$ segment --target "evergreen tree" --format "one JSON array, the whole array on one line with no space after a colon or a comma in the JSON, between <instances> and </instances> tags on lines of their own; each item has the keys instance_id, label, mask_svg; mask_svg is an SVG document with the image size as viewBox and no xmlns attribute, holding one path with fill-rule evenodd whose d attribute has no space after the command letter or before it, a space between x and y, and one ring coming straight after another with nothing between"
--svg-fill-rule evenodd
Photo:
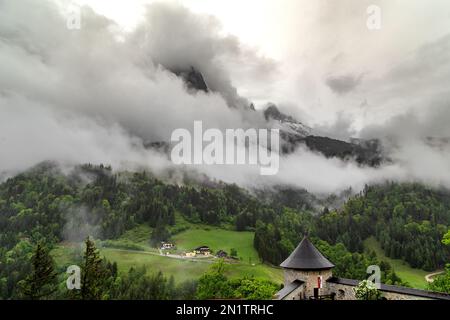
<instances>
[{"instance_id":1,"label":"evergreen tree","mask_svg":"<svg viewBox=\"0 0 450 320\"><path fill-rule=\"evenodd\" d=\"M50 256L49 251L46 246L41 243L38 243L32 257L32 274L20 283L22 294L29 299L36 300L48 297L57 290L57 282L56 284L57 275L54 269L54 262L52 257Z\"/></svg>"},{"instance_id":2,"label":"evergreen tree","mask_svg":"<svg viewBox=\"0 0 450 320\"><path fill-rule=\"evenodd\" d=\"M450 293L450 263L448 263L443 274L436 277L433 282L429 283L428 288L429 289L433 291L437 291L446 293ZM450 246L450 229L444 236L442 240L442 241L445 245Z\"/></svg>"},{"instance_id":3,"label":"evergreen tree","mask_svg":"<svg viewBox=\"0 0 450 320\"><path fill-rule=\"evenodd\" d=\"M159 224L153 229L153 230L151 234L150 243L152 246L157 247L160 243L162 241L166 241L169 239L170 235L170 234L165 225Z\"/></svg>"},{"instance_id":4,"label":"evergreen tree","mask_svg":"<svg viewBox=\"0 0 450 320\"><path fill-rule=\"evenodd\" d=\"M81 299L86 300L98 300L102 299L103 293L103 283L106 279L106 271L101 258L100 258L98 250L96 249L94 241L88 237L85 242L86 247L84 255L84 264L82 269L81 290Z\"/></svg>"}]
</instances>

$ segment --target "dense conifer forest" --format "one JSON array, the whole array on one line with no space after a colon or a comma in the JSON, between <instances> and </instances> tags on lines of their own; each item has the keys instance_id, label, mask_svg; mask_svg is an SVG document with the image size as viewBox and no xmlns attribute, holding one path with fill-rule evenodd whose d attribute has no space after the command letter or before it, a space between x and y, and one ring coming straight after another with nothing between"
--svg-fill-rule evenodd
<instances>
[{"instance_id":1,"label":"dense conifer forest","mask_svg":"<svg viewBox=\"0 0 450 320\"><path fill-rule=\"evenodd\" d=\"M113 172L112 167L85 165L65 171L53 163L45 163L0 183L0 298L129 299L224 298L269 298L279 288L276 284L255 279L228 280L223 274L220 263L199 279L178 284L157 270L151 275L136 267L121 275L118 271L116 263L100 257L93 241L85 238L90 235L98 239L115 239L131 228L147 223L153 231L149 240L152 244L169 239L174 233L182 231L176 225L176 215L182 215L186 221L242 231L255 231L254 246L263 261L276 265L286 258L306 233L326 256L336 264L334 275L356 279L365 279L367 265L376 264L381 266L383 283L407 285L387 262L378 260L375 253L363 249L363 240L373 235L379 241L387 256L404 260L413 267L431 271L444 267L449 260L450 248L441 242L450 225L450 193L431 189L418 184L386 184L366 187L361 193L351 197L339 208L318 207L317 201L305 192L298 192L298 197L284 197L290 201L283 201L283 194L290 191L282 188L269 191L250 191L218 182L197 182L187 180L175 183L163 182L147 172ZM56 274L53 259L49 253L52 247L63 241L85 241L84 257L79 259L84 276L81 290L76 294L69 294L64 290L66 275ZM223 279L224 286L215 288L213 284L219 278ZM436 281L435 289L444 291L445 285L439 287Z\"/></svg>"}]
</instances>

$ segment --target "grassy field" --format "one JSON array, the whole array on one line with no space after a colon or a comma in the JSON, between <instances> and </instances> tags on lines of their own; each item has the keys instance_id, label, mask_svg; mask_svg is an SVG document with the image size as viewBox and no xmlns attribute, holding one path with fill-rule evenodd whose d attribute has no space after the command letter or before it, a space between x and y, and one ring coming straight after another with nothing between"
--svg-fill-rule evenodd
<instances>
[{"instance_id":1,"label":"grassy field","mask_svg":"<svg viewBox=\"0 0 450 320\"><path fill-rule=\"evenodd\" d=\"M208 269L211 263L204 261L197 262L175 259L171 258L147 253L148 252L131 252L123 251L119 249L106 248L101 250L101 254L109 260L112 261L116 261L120 272L127 272L132 267L145 266L148 274L151 274L160 271L162 271L164 275L169 276L173 275L176 281L177 282L181 282L186 280L198 278L200 276Z\"/></svg>"},{"instance_id":2,"label":"grassy field","mask_svg":"<svg viewBox=\"0 0 450 320\"><path fill-rule=\"evenodd\" d=\"M51 250L51 254L55 261L57 266L62 270L73 264L77 264L81 256L81 244L66 243L62 243Z\"/></svg>"},{"instance_id":3,"label":"grassy field","mask_svg":"<svg viewBox=\"0 0 450 320\"><path fill-rule=\"evenodd\" d=\"M214 253L219 250L223 250L229 253L231 248L237 249L238 258L243 262L251 264L261 262L253 245L254 232L240 232L214 227L202 225L191 224L185 221L177 222L177 228L183 225L183 229L187 229L176 234L171 238L177 247L178 251L191 251L195 248L204 245L209 246ZM114 247L120 249L126 249L128 243L130 249L157 252L159 251L151 247L149 243L151 232L151 228L145 225L141 225L124 233L119 239L108 241L108 247Z\"/></svg>"},{"instance_id":4,"label":"grassy field","mask_svg":"<svg viewBox=\"0 0 450 320\"><path fill-rule=\"evenodd\" d=\"M149 244L150 235L152 230L148 225L143 224L125 232L119 239L124 240L128 240L141 245L148 246Z\"/></svg>"},{"instance_id":5,"label":"grassy field","mask_svg":"<svg viewBox=\"0 0 450 320\"><path fill-rule=\"evenodd\" d=\"M176 282L199 278L211 266L215 259L200 259L196 261L184 260L161 256L156 249L150 247L148 241L152 229L146 226L140 226L125 233L122 237L109 243L116 244L117 247L100 248L101 255L111 261L116 261L120 272L126 272L132 267L145 266L148 273L161 271L167 276L173 275ZM222 249L229 252L232 247L236 249L240 260L226 265L226 275L231 278L250 276L270 280L276 283L283 283L283 277L282 270L261 263L253 246L254 233L250 232L239 232L198 225L189 225L188 229L177 234L172 238L179 250L189 250L202 245L207 245L215 251ZM80 244L63 243L55 248L52 253L58 265L63 268L75 263L80 251ZM141 251L133 250L133 246L139 246ZM133 244L130 251L126 248L127 244Z\"/></svg>"},{"instance_id":6,"label":"grassy field","mask_svg":"<svg viewBox=\"0 0 450 320\"><path fill-rule=\"evenodd\" d=\"M199 278L212 264L215 260L198 260L194 261L177 259L161 256L149 254L145 252L129 252L108 248L100 250L102 254L111 261L116 261L119 267L119 271L126 272L132 267L141 266L145 266L149 273L161 271L168 276L173 275L177 283L187 280ZM268 279L278 283L282 283L282 271L263 264L250 265L245 263L237 263L226 265L226 275L233 278L248 276L254 276L255 278Z\"/></svg>"},{"instance_id":7,"label":"grassy field","mask_svg":"<svg viewBox=\"0 0 450 320\"><path fill-rule=\"evenodd\" d=\"M197 228L184 231L174 236L173 239L178 249L189 251L197 247L204 245L209 246L214 253L219 250L223 250L229 253L231 248L237 249L237 255L242 262L249 263L259 263L260 261L257 253L253 246L254 232L239 232L220 229L210 227L212 228L203 229Z\"/></svg>"},{"instance_id":8,"label":"grassy field","mask_svg":"<svg viewBox=\"0 0 450 320\"><path fill-rule=\"evenodd\" d=\"M366 249L374 250L378 258L389 262L395 271L402 280L408 282L411 287L422 289L426 289L427 283L425 279L425 275L429 273L423 270L411 268L407 263L399 259L393 259L385 256L384 252L377 240L373 236L363 241Z\"/></svg>"}]
</instances>

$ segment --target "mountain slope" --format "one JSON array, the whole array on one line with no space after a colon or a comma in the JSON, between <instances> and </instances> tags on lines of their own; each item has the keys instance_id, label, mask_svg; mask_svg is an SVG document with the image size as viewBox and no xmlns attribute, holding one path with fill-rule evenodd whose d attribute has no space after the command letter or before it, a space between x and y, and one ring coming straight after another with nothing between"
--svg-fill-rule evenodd
<instances>
[{"instance_id":1,"label":"mountain slope","mask_svg":"<svg viewBox=\"0 0 450 320\"><path fill-rule=\"evenodd\" d=\"M313 135L312 129L288 115L282 114L274 104L270 104L264 111L264 115L267 121L273 124L273 128L280 129L280 135L283 140L282 145L282 149L284 153L293 153L300 145L304 145L311 150L319 152L328 158L336 157L345 160L353 159L359 163L364 165L375 166L379 165L383 160L381 146L378 140L362 140L354 139L350 142L319 136Z\"/></svg>"}]
</instances>

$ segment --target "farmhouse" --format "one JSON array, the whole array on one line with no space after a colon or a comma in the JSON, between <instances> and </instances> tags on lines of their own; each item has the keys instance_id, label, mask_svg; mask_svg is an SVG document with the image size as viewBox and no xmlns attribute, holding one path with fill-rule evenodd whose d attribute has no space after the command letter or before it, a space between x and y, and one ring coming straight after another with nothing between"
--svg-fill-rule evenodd
<instances>
[{"instance_id":1,"label":"farmhouse","mask_svg":"<svg viewBox=\"0 0 450 320\"><path fill-rule=\"evenodd\" d=\"M217 257L220 258L224 258L228 257L228 256L227 252L223 251L224 250L219 250L216 254Z\"/></svg>"},{"instance_id":2,"label":"farmhouse","mask_svg":"<svg viewBox=\"0 0 450 320\"><path fill-rule=\"evenodd\" d=\"M174 244L167 242L161 242L161 247L159 247L163 250L166 250L174 248Z\"/></svg>"},{"instance_id":3,"label":"farmhouse","mask_svg":"<svg viewBox=\"0 0 450 320\"><path fill-rule=\"evenodd\" d=\"M322 300L326 299L341 300L356 300L354 290L360 281L352 279L347 279L334 277L332 271L334 264L327 259L310 241L307 237L304 237L298 246L284 262L280 265L284 270L284 288L276 294L276 299L281 300ZM381 284L380 290L384 298L390 300L450 300L450 295L405 287Z\"/></svg>"},{"instance_id":4,"label":"farmhouse","mask_svg":"<svg viewBox=\"0 0 450 320\"><path fill-rule=\"evenodd\" d=\"M194 248L194 252L198 255L203 255L207 256L211 254L211 251L209 247L207 246L201 246L199 247L195 249Z\"/></svg>"},{"instance_id":5,"label":"farmhouse","mask_svg":"<svg viewBox=\"0 0 450 320\"><path fill-rule=\"evenodd\" d=\"M185 251L184 256L189 257L195 257L196 255L196 253L194 252L186 252Z\"/></svg>"}]
</instances>

